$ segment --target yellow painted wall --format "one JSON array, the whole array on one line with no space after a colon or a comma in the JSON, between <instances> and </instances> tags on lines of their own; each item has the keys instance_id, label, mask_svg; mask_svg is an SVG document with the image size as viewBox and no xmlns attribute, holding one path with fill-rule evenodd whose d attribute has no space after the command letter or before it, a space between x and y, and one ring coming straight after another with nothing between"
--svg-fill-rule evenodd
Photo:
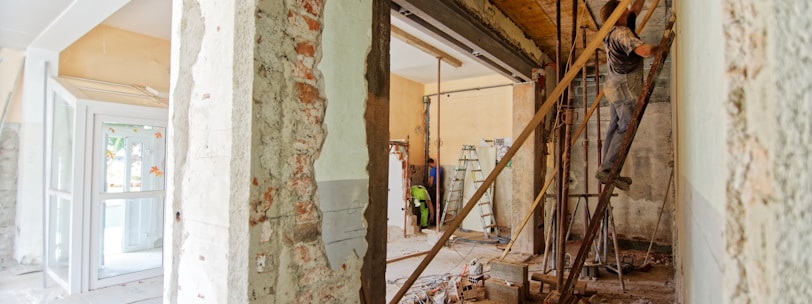
<instances>
[{"instance_id":1,"label":"yellow painted wall","mask_svg":"<svg viewBox=\"0 0 812 304\"><path fill-rule=\"evenodd\" d=\"M402 140L409 139L409 164L414 166L412 183L422 183L424 172L423 168L425 161L425 128L424 107L422 99L425 88L423 84L405 78L394 74L390 74L390 139L397 140Z\"/></svg>"},{"instance_id":2,"label":"yellow painted wall","mask_svg":"<svg viewBox=\"0 0 812 304\"><path fill-rule=\"evenodd\" d=\"M104 25L99 25L60 53L60 75L77 77L121 83L148 86L163 92L169 92L170 50L170 41L148 36Z\"/></svg>"},{"instance_id":3,"label":"yellow painted wall","mask_svg":"<svg viewBox=\"0 0 812 304\"><path fill-rule=\"evenodd\" d=\"M420 83L404 78L394 74L390 74L390 139L397 140L405 140L408 136L410 144L410 162L414 164L422 164L424 161L423 151L425 146L424 141L425 133L424 124L424 106L422 100L424 93L424 85Z\"/></svg>"},{"instance_id":4,"label":"yellow painted wall","mask_svg":"<svg viewBox=\"0 0 812 304\"><path fill-rule=\"evenodd\" d=\"M507 85L502 87L447 94L443 94L440 99L440 133L441 145L440 164L446 172L445 187L447 192L451 185L450 180L451 174L456 166L462 145L472 145L479 146L482 139L491 140L495 138L512 137L513 129L513 82L503 76L493 75L456 81L442 82L440 90L444 92L500 85ZM497 179L494 197L496 219L499 226L509 226L509 215L512 211L510 206L511 194L511 168L506 168ZM430 157L437 159L437 95L431 97L430 122ZM479 221L478 212L471 212L462 226L467 229L481 229ZM425 84L425 95L437 93L437 83ZM469 198L474 191L468 189L464 197ZM493 168L492 164L482 164L484 169Z\"/></svg>"},{"instance_id":5,"label":"yellow painted wall","mask_svg":"<svg viewBox=\"0 0 812 304\"><path fill-rule=\"evenodd\" d=\"M478 145L481 139L489 139L512 136L512 86L494 88L441 95L440 101L440 137L442 141L440 163L444 166L455 166L460 149L462 145ZM440 88L443 92L506 84L512 84L511 80L498 75L493 75L456 81L442 82ZM437 132L437 96L431 96L430 123L431 140L430 151L430 157L436 158ZM425 95L434 94L437 90L437 83L425 84Z\"/></svg>"}]
</instances>

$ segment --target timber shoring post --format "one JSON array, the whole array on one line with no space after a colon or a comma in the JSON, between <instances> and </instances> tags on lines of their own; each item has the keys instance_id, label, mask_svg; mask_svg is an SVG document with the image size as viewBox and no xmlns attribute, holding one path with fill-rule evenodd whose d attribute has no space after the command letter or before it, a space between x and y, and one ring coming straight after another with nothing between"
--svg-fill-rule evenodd
<instances>
[{"instance_id":1,"label":"timber shoring post","mask_svg":"<svg viewBox=\"0 0 812 304\"><path fill-rule=\"evenodd\" d=\"M537 111L534 117L517 137L514 143L508 150L502 160L498 163L462 209L460 213L440 237L427 255L416 268L390 302L391 304L398 303L439 251L447 240L459 226L487 189L510 161L529 136L543 119L552 106L568 84L575 78L577 67L566 74L549 96L539 111ZM589 43L587 48L575 62L573 66L578 67L584 65L590 56L591 52L595 51L603 38L607 35L610 29L622 15L624 9L632 0L621 0L620 4L601 28L595 36L595 40Z\"/></svg>"},{"instance_id":2,"label":"timber shoring post","mask_svg":"<svg viewBox=\"0 0 812 304\"><path fill-rule=\"evenodd\" d=\"M589 194L589 188L588 183L589 181L589 155L588 151L589 145L589 139L588 132L585 132L583 141L584 175L584 193ZM581 93L584 112L583 120L586 121L587 105L588 98L587 93L586 75L587 71L586 64L582 69L582 89ZM584 196L585 204L583 215L584 236L586 233L586 224L589 220L589 198ZM587 42L586 37L586 26L582 26L582 41L585 48Z\"/></svg>"},{"instance_id":3,"label":"timber shoring post","mask_svg":"<svg viewBox=\"0 0 812 304\"><path fill-rule=\"evenodd\" d=\"M628 153L644 112L646 108L652 92L656 83L656 79L669 52L674 36L672 29L675 22L675 18L672 14L661 41L660 46L665 46L660 53L656 57L651 67L644 87L639 97L631 120L623 141L617 158L610 173L604 189L601 193L598 204L596 207L596 214L605 212L609 204L609 200L614 189L613 182L625 162ZM574 261L564 289L561 295L559 303L570 303L571 297L575 282L583 266L589 247L582 244ZM589 239L593 237L600 223L597 218L590 222L588 234L584 239Z\"/></svg>"},{"instance_id":4,"label":"timber shoring post","mask_svg":"<svg viewBox=\"0 0 812 304\"><path fill-rule=\"evenodd\" d=\"M556 211L553 215L551 225L553 227L554 243L552 256L553 262L553 267L558 274L558 269L563 268L563 263L559 263L560 242L558 242L561 229L561 209L563 202L563 194L562 196L563 183L561 178L563 175L563 167L559 165L557 170L556 189ZM558 71L557 69L559 83L565 68L563 61L562 45L561 12L561 0L556 0L556 48ZM563 121L561 104L566 96L562 95L558 102L557 113L558 118L557 121L555 135L556 142L555 147L555 160L557 164L561 164L562 160L563 139L561 126ZM557 285L560 289L562 285L561 278L557 276Z\"/></svg>"},{"instance_id":5,"label":"timber shoring post","mask_svg":"<svg viewBox=\"0 0 812 304\"><path fill-rule=\"evenodd\" d=\"M601 128L601 124L600 101L604 92L600 88L600 69L599 52L596 48L595 53L595 84L596 100L592 108L597 110L596 118L597 144L597 159L596 166L600 168L602 160L602 150L603 144ZM596 261L599 260L602 262L606 261L606 257L604 254L603 259L600 259L600 250L596 250ZM602 186L601 182L596 180L598 193L602 192ZM584 124L590 117L591 113L584 118ZM598 248L605 248L605 246L601 247L600 240L598 240ZM584 223L585 229L586 229L588 223ZM597 212L594 217L600 216ZM584 236L586 238L586 232Z\"/></svg>"},{"instance_id":6,"label":"timber shoring post","mask_svg":"<svg viewBox=\"0 0 812 304\"><path fill-rule=\"evenodd\" d=\"M442 57L437 57L437 130L437 158L435 162L435 175L433 183L435 188L435 196L436 202L434 202L434 209L435 225L438 233L441 227L440 219L441 193L441 189L442 179L440 158L441 144L441 126L440 122L441 114L440 108L441 92L441 67Z\"/></svg>"}]
</instances>

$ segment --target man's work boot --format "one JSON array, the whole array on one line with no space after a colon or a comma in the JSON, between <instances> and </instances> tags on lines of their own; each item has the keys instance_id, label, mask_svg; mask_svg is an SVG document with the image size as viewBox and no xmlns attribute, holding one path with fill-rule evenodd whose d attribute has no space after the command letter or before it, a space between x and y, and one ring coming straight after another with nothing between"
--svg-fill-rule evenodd
<instances>
[{"instance_id":1,"label":"man's work boot","mask_svg":"<svg viewBox=\"0 0 812 304\"><path fill-rule=\"evenodd\" d=\"M632 182L631 178L628 177L618 176L613 180L613 185L617 188L623 191L628 191ZM609 173L599 170L595 175L597 180L604 184L608 181L609 177Z\"/></svg>"}]
</instances>

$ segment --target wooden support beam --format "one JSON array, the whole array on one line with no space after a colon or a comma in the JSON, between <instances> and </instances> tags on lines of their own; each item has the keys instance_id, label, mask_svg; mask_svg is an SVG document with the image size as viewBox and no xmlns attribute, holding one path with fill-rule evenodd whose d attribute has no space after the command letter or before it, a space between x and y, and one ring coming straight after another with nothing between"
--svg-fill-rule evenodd
<instances>
[{"instance_id":1,"label":"wooden support beam","mask_svg":"<svg viewBox=\"0 0 812 304\"><path fill-rule=\"evenodd\" d=\"M589 59L622 14L625 8L632 0L622 0L619 6L596 35L597 38L590 42L586 51L582 53L574 63L573 68L568 71L548 97L533 118L518 136L503 158L486 178L483 183L475 192L460 212L454 221L449 225L429 252L406 281L390 302L393 304L398 303L443 246L448 239L461 224L464 219L473 208L485 192L518 151L530 135L541 122L560 96L569 85L581 68Z\"/></svg>"},{"instance_id":2,"label":"wooden support beam","mask_svg":"<svg viewBox=\"0 0 812 304\"><path fill-rule=\"evenodd\" d=\"M393 16L420 29L425 29L425 33L441 41L447 42L449 46L468 56L472 59L492 68L499 73L505 76L518 81L532 81L532 70L543 65L539 58L532 58L521 50L510 44L505 43L503 38L480 20L468 13L457 1L449 0L391 0L391 8L393 12Z\"/></svg>"},{"instance_id":3,"label":"wooden support beam","mask_svg":"<svg viewBox=\"0 0 812 304\"><path fill-rule=\"evenodd\" d=\"M391 35L396 38L424 52L433 57L440 58L444 62L454 67L458 68L462 66L462 61L433 46L430 44L412 35L393 25L391 27Z\"/></svg>"}]
</instances>

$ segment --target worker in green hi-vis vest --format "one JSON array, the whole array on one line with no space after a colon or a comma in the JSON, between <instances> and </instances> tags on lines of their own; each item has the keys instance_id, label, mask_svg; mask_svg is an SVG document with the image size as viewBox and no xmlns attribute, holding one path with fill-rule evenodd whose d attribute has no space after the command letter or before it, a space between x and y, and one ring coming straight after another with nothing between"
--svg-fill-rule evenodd
<instances>
[{"instance_id":1,"label":"worker in green hi-vis vest","mask_svg":"<svg viewBox=\"0 0 812 304\"><path fill-rule=\"evenodd\" d=\"M434 208L431 202L429 194L425 187L418 185L411 187L410 192L411 190L412 201L417 207L419 203L420 216L419 219L419 225L421 229L428 228L429 223L429 219L434 217Z\"/></svg>"}]
</instances>

